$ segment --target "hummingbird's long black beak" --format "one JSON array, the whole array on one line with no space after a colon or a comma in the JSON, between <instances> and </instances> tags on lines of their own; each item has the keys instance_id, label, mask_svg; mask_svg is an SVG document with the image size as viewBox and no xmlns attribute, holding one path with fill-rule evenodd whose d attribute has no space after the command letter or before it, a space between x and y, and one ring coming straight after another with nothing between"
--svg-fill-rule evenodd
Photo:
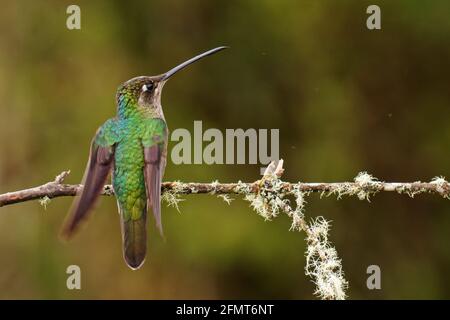
<instances>
[{"instance_id":1,"label":"hummingbird's long black beak","mask_svg":"<svg viewBox=\"0 0 450 320\"><path fill-rule=\"evenodd\" d=\"M222 46L210 50L196 56L184 62L173 68L164 74L162 76L160 81L165 81L171 77L173 75L179 71L183 69L189 65L205 57L213 54L222 50L229 48L228 46Z\"/></svg>"}]
</instances>

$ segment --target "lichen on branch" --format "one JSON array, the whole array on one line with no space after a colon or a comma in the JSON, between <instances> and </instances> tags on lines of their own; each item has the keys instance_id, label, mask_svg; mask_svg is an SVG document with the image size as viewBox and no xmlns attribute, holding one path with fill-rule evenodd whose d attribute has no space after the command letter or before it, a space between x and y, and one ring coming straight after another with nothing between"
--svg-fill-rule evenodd
<instances>
[{"instance_id":1,"label":"lichen on branch","mask_svg":"<svg viewBox=\"0 0 450 320\"><path fill-rule=\"evenodd\" d=\"M370 201L371 197L380 192L394 192L407 195L412 198L419 194L428 193L436 194L450 200L450 183L443 177L436 177L428 182L410 182L402 183L381 181L365 171L360 173L351 182L313 183L298 182L294 183L286 182L281 179L284 171L282 159L277 164L273 162L268 166L262 178L253 182L221 183L217 180L210 183L200 183L194 182L186 183L178 181L162 183L162 200L179 211L179 203L185 200L181 196L195 194L210 194L219 197L229 205L233 199L230 195L238 195L243 197L258 214L268 221L283 213L290 217L292 221L290 230L304 232L307 246L305 254L306 261L305 268L305 274L310 277L316 288L314 294L322 299L345 299L348 286L342 267L342 263L329 239L330 222L322 217L307 219L305 215L306 198L313 192L317 192L322 196L335 196L339 199L345 196L354 196L361 200ZM0 207L17 203L33 200L38 200L45 209L50 204L51 199L64 196L74 196L81 192L83 185L63 184L70 171L64 171L53 180L37 187L6 193L0 195ZM115 194L111 185L105 185L101 195L110 196ZM296 201L290 201L292 197Z\"/></svg>"}]
</instances>

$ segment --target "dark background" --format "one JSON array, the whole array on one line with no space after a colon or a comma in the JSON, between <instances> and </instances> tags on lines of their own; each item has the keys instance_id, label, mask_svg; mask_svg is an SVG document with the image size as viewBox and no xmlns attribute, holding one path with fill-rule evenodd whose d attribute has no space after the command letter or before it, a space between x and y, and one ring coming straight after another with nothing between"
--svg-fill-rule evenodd
<instances>
[{"instance_id":1,"label":"dark background","mask_svg":"<svg viewBox=\"0 0 450 320\"><path fill-rule=\"evenodd\" d=\"M385 181L427 181L437 175L450 176L448 161L450 144L450 78L450 3L446 1L234 1L76 1L81 8L81 30L66 29L68 1L3 1L0 16L0 193L44 183L63 170L72 169L68 183L79 183L86 165L90 140L99 125L115 114L114 96L118 84L137 75L155 75L202 51L223 44L231 48L176 75L165 88L162 102L170 129L183 128L193 129L193 120L203 120L203 128L280 128L280 156L285 159L286 181L348 181L364 170ZM181 203L181 213L162 205L166 242L159 237L151 223L148 258L143 268L134 272L127 268L122 258L119 220L114 198L103 198L85 229L70 244L61 244L57 234L73 198L54 199L46 210L35 201L0 208L0 298L312 298L314 286L304 274L304 234L289 231L290 218L283 216L267 223L238 198L229 206L215 196L193 195ZM392 193L377 194L370 203L353 198L344 199L308 197L307 218L322 215L334 222L330 237L342 259L351 298L375 299L406 298L450 298L450 202L435 195L420 195L413 199ZM253 181L259 178L259 165L175 165L169 161L164 180L199 181ZM66 287L66 266L74 264L82 267L82 291L69 291ZM371 291L366 288L366 268L373 263L382 267L382 290ZM372 3L381 6L382 30L371 31L366 28L366 7Z\"/></svg>"}]
</instances>

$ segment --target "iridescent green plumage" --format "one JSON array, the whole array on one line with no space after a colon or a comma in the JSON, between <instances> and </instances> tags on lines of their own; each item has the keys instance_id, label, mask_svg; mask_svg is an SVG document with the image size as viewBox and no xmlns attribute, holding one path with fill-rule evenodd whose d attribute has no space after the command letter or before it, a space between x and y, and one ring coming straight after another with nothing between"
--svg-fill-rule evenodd
<instances>
[{"instance_id":1,"label":"iridescent green plumage","mask_svg":"<svg viewBox=\"0 0 450 320\"><path fill-rule=\"evenodd\" d=\"M117 97L118 107L118 117L107 121L101 128L96 140L98 144L102 145L106 144L115 145L115 158L112 179L121 218L123 241L124 257L130 267L138 268L144 260L146 252L146 223L147 207L152 208L158 226L162 234L159 199L161 173L158 177L158 181L149 182L150 185L146 189L145 166L156 166L160 172L164 171L166 155L167 137L167 127L160 106L152 100L154 92L148 90L146 99L142 99L141 92L143 86L153 87L153 91L158 89L157 84L149 77L140 77L131 80L119 89ZM160 157L155 164L146 164L145 157L145 149L156 148L160 151ZM155 187L158 193L154 202L146 201L152 197L146 193L151 193Z\"/></svg>"},{"instance_id":2,"label":"iridescent green plumage","mask_svg":"<svg viewBox=\"0 0 450 320\"><path fill-rule=\"evenodd\" d=\"M181 64L164 74L152 77L145 76L133 78L119 87L116 97L116 101L118 108L117 116L106 121L99 129L92 142L90 156L84 179L84 188L80 196L75 200L72 211L62 233L67 237L73 234L79 224L88 214L90 209L101 191L109 173L112 168L112 181L121 220L124 258L129 266L133 269L139 268L145 260L147 239L146 230L146 219L148 210L152 210L158 228L162 234L160 199L161 193L161 184L166 162L168 131L161 105L161 95L162 89L168 78L191 63L225 48L219 47L197 56Z\"/></svg>"}]
</instances>

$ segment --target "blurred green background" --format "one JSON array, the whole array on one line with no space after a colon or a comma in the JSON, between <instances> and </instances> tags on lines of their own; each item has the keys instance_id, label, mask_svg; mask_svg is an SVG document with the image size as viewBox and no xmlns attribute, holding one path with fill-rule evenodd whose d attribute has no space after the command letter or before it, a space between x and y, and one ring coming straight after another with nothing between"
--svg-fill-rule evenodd
<instances>
[{"instance_id":1,"label":"blurred green background","mask_svg":"<svg viewBox=\"0 0 450 320\"><path fill-rule=\"evenodd\" d=\"M448 1L267 1L80 1L82 30L66 29L66 8L72 1L3 1L0 16L0 193L45 183L65 169L70 169L69 183L80 183L87 159L89 143L98 126L115 114L114 95L119 83L135 76L159 74L192 55L222 44L232 48L178 73L165 88L163 104L170 130L193 127L193 120L203 120L203 128L280 128L280 156L285 159L286 181L348 181L363 169L386 181L426 181L437 175L450 176L450 125L450 25ZM166 242L158 236L152 222L148 258L142 269L134 272L127 268L122 258L119 221L114 198L102 198L88 224L71 243L63 244L58 238L59 229L73 198L54 199L46 210L35 201L0 208L0 298L122 298L126 299L191 298L313 298L314 285L304 276L304 234L289 232L290 220L283 216L267 223L238 198L229 206L215 196L193 195L181 203L181 213L163 205ZM450 202L437 196L423 195L414 198L388 193L376 195L370 203L353 199L308 197L307 217L322 215L334 222L330 237L339 252L350 287L349 298L378 299L403 298L450 298ZM259 178L259 165L175 165L169 161L164 180L201 181L253 181ZM366 27L366 7L378 3L382 12L382 31L369 31ZM74 263L82 267L82 291L66 289L66 267ZM382 267L382 290L366 289L366 268L373 263Z\"/></svg>"}]
</instances>

